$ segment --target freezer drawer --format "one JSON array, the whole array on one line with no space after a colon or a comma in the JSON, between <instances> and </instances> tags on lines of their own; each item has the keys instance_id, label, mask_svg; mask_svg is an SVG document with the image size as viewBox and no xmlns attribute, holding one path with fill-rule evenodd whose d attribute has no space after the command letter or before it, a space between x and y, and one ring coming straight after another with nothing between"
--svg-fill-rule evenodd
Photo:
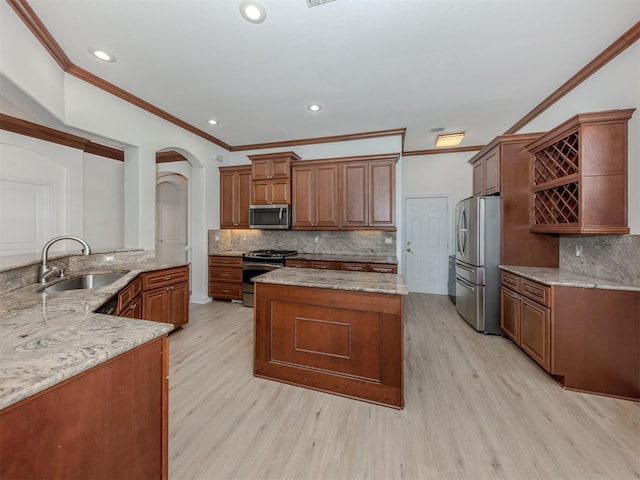
<instances>
[{"instance_id":1,"label":"freezer drawer","mask_svg":"<svg viewBox=\"0 0 640 480\"><path fill-rule=\"evenodd\" d=\"M456 308L458 312L464 319L470 325L478 331L485 331L484 310L484 286L474 284L457 275L456 278Z\"/></svg>"},{"instance_id":2,"label":"freezer drawer","mask_svg":"<svg viewBox=\"0 0 640 480\"><path fill-rule=\"evenodd\" d=\"M485 285L485 268L471 265L460 261L461 260L456 260L456 275L461 278L473 284L480 285Z\"/></svg>"}]
</instances>

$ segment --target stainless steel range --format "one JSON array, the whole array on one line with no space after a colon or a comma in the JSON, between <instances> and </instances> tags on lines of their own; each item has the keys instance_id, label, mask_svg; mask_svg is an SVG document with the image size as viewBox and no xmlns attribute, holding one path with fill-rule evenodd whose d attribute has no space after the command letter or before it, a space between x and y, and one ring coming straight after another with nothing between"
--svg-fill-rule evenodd
<instances>
[{"instance_id":1,"label":"stainless steel range","mask_svg":"<svg viewBox=\"0 0 640 480\"><path fill-rule=\"evenodd\" d=\"M259 275L278 268L284 267L286 258L298 253L292 250L256 250L243 254L243 305L247 307L254 307L254 285L253 278Z\"/></svg>"}]
</instances>

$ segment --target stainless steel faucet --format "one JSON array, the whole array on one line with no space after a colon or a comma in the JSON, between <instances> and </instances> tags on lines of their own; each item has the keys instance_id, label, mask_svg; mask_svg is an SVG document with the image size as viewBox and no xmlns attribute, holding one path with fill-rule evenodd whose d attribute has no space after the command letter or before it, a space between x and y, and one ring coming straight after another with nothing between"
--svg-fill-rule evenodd
<instances>
[{"instance_id":1,"label":"stainless steel faucet","mask_svg":"<svg viewBox=\"0 0 640 480\"><path fill-rule=\"evenodd\" d=\"M50 247L56 242L64 240L73 240L78 242L83 245L82 253L86 256L91 255L91 249L87 242L78 237L72 236L58 236L48 241L44 246L42 252L42 262L39 268L38 278L41 283L46 283L46 280L57 273L62 277L63 270L61 270L56 266L49 268L47 264L48 260L48 252Z\"/></svg>"}]
</instances>

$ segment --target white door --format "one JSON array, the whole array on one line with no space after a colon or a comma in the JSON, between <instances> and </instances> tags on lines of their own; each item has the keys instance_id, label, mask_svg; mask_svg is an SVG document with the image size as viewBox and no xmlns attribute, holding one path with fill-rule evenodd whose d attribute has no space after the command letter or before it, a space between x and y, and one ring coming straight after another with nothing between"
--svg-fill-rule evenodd
<instances>
[{"instance_id":1,"label":"white door","mask_svg":"<svg viewBox=\"0 0 640 480\"><path fill-rule=\"evenodd\" d=\"M427 196L415 198L405 198L404 214L405 264L404 272L409 292L437 294L447 295L450 225L449 198L445 196Z\"/></svg>"}]
</instances>

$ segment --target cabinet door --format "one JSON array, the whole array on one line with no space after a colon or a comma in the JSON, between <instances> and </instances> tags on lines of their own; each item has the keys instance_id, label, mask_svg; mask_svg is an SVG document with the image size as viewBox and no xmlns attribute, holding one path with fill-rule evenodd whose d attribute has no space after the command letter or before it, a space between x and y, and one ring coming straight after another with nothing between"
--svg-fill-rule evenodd
<instances>
[{"instance_id":1,"label":"cabinet door","mask_svg":"<svg viewBox=\"0 0 640 480\"><path fill-rule=\"evenodd\" d=\"M220 172L220 224L221 228L234 228L236 220L235 215L235 194L235 175L231 172Z\"/></svg>"},{"instance_id":2,"label":"cabinet door","mask_svg":"<svg viewBox=\"0 0 640 480\"><path fill-rule=\"evenodd\" d=\"M339 197L338 182L338 165L327 165L325 166L317 166L316 171L315 194L316 212L315 225L321 227L339 227L339 212L338 201Z\"/></svg>"},{"instance_id":3,"label":"cabinet door","mask_svg":"<svg viewBox=\"0 0 640 480\"><path fill-rule=\"evenodd\" d=\"M522 296L520 302L520 347L539 364L548 371L550 370L550 309L542 306Z\"/></svg>"},{"instance_id":4,"label":"cabinet door","mask_svg":"<svg viewBox=\"0 0 640 480\"><path fill-rule=\"evenodd\" d=\"M284 159L277 159L271 160L270 171L271 178L290 178L290 161L289 157Z\"/></svg>"},{"instance_id":5,"label":"cabinet door","mask_svg":"<svg viewBox=\"0 0 640 480\"><path fill-rule=\"evenodd\" d=\"M171 306L171 314L170 323L173 323L176 328L178 328L187 323L189 319L189 289L188 282L181 283L171 286L169 292L171 298L170 302Z\"/></svg>"},{"instance_id":6,"label":"cabinet door","mask_svg":"<svg viewBox=\"0 0 640 480\"><path fill-rule=\"evenodd\" d=\"M519 344L519 321L520 299L519 295L506 288L501 288L501 327L503 334L504 334L517 344Z\"/></svg>"},{"instance_id":7,"label":"cabinet door","mask_svg":"<svg viewBox=\"0 0 640 480\"><path fill-rule=\"evenodd\" d=\"M478 160L477 162L473 164L473 193L472 191L473 196L482 195L484 190L484 166L482 160Z\"/></svg>"},{"instance_id":8,"label":"cabinet door","mask_svg":"<svg viewBox=\"0 0 640 480\"><path fill-rule=\"evenodd\" d=\"M500 192L500 157L498 148L496 147L483 158L484 170L484 185L483 194L488 195L496 194Z\"/></svg>"},{"instance_id":9,"label":"cabinet door","mask_svg":"<svg viewBox=\"0 0 640 480\"><path fill-rule=\"evenodd\" d=\"M314 169L311 167L294 167L292 170L292 198L293 204L292 227L313 227L315 219L315 210L314 205L315 201L314 192Z\"/></svg>"},{"instance_id":10,"label":"cabinet door","mask_svg":"<svg viewBox=\"0 0 640 480\"><path fill-rule=\"evenodd\" d=\"M171 323L170 318L171 298L169 292L168 287L163 287L152 290L143 292L142 297L142 313L143 319L167 323Z\"/></svg>"},{"instance_id":11,"label":"cabinet door","mask_svg":"<svg viewBox=\"0 0 640 480\"><path fill-rule=\"evenodd\" d=\"M268 204L290 204L290 179L285 179L270 180L269 191L269 195L267 199Z\"/></svg>"},{"instance_id":12,"label":"cabinet door","mask_svg":"<svg viewBox=\"0 0 640 480\"><path fill-rule=\"evenodd\" d=\"M343 165L343 205L342 214L343 226L348 227L366 227L368 218L368 194L367 163L355 163Z\"/></svg>"},{"instance_id":13,"label":"cabinet door","mask_svg":"<svg viewBox=\"0 0 640 480\"><path fill-rule=\"evenodd\" d=\"M236 207L236 228L249 228L249 207L251 199L251 174L249 169L245 172L241 172L237 174L237 185L235 201Z\"/></svg>"},{"instance_id":14,"label":"cabinet door","mask_svg":"<svg viewBox=\"0 0 640 480\"><path fill-rule=\"evenodd\" d=\"M267 180L263 180L257 181L253 180L251 183L251 203L257 205L265 205L269 204L269 194L270 182Z\"/></svg>"},{"instance_id":15,"label":"cabinet door","mask_svg":"<svg viewBox=\"0 0 640 480\"><path fill-rule=\"evenodd\" d=\"M265 180L270 178L271 172L271 162L268 160L252 160L252 180Z\"/></svg>"},{"instance_id":16,"label":"cabinet door","mask_svg":"<svg viewBox=\"0 0 640 480\"><path fill-rule=\"evenodd\" d=\"M369 207L368 212L369 216L368 223L369 227L387 227L395 225L395 162L372 162L369 166L369 187L368 191L369 201Z\"/></svg>"}]
</instances>

